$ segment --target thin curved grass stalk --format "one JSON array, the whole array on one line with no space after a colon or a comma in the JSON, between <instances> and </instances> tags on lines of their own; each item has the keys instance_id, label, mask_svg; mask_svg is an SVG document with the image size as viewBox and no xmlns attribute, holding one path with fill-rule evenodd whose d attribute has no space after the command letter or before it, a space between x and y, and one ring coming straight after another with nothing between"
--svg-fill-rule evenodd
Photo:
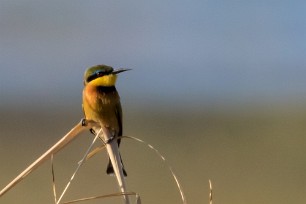
<instances>
[{"instance_id":1,"label":"thin curved grass stalk","mask_svg":"<svg viewBox=\"0 0 306 204\"><path fill-rule=\"evenodd\" d=\"M180 193L183 204L187 204L187 201L181 185L177 177L172 168L167 162L165 158L156 148L142 140L135 137L127 136L120 136L122 137L118 137L117 139L121 138L125 138L132 139L144 144L150 148L151 149L155 151L155 152L162 160L167 166L171 173L175 181L177 186ZM102 147L98 147L88 154L91 155L86 158L88 159L92 157L100 151L102 151L104 148L104 146L100 146Z\"/></svg>"},{"instance_id":2,"label":"thin curved grass stalk","mask_svg":"<svg viewBox=\"0 0 306 204\"><path fill-rule=\"evenodd\" d=\"M65 187L62 193L56 203L57 204L59 204L69 187L75 176L80 168L83 164L88 154L92 148L100 133L102 129L100 129L98 133L96 135L91 144L84 155L81 161L82 162L79 162L77 167L71 177L69 181Z\"/></svg>"},{"instance_id":3,"label":"thin curved grass stalk","mask_svg":"<svg viewBox=\"0 0 306 204\"><path fill-rule=\"evenodd\" d=\"M37 168L44 162L49 159L50 159L51 155L55 154L56 153L62 149L77 137L81 132L99 124L93 121L87 120L86 122L86 126L82 126L82 121L80 122L76 125L63 137L55 144L44 153L36 160L30 165L14 179L5 187L0 191L0 197L2 196L21 181Z\"/></svg>"},{"instance_id":4,"label":"thin curved grass stalk","mask_svg":"<svg viewBox=\"0 0 306 204\"><path fill-rule=\"evenodd\" d=\"M210 179L209 182L209 186L210 190L209 197L209 204L212 204L213 202L213 196L212 192L213 194L212 187L212 183Z\"/></svg>"},{"instance_id":5,"label":"thin curved grass stalk","mask_svg":"<svg viewBox=\"0 0 306 204\"><path fill-rule=\"evenodd\" d=\"M165 158L156 148L142 140L135 137L128 136L124 136L121 138L127 138L135 140L142 143L146 145L151 149L155 151L155 152L163 161L167 166L171 173L176 183L180 193L183 204L187 204L187 201L181 185L177 177L172 168L167 162Z\"/></svg>"},{"instance_id":6,"label":"thin curved grass stalk","mask_svg":"<svg viewBox=\"0 0 306 204\"><path fill-rule=\"evenodd\" d=\"M121 192L117 193L109 194L105 195L95 196L84 198L77 199L61 203L64 204L70 204L79 202L92 200L106 198L122 196L126 196L135 195L136 199L136 204L141 204L140 197L137 193L133 192L126 192L124 193Z\"/></svg>"}]
</instances>

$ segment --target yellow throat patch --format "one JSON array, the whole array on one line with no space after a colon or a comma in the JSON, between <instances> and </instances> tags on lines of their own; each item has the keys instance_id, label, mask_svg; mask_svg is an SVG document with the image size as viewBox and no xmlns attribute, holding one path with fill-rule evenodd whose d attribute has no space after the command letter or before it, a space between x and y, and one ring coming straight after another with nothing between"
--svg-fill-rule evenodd
<instances>
[{"instance_id":1,"label":"yellow throat patch","mask_svg":"<svg viewBox=\"0 0 306 204\"><path fill-rule=\"evenodd\" d=\"M112 74L108 75L107 75L100 77L99 77L89 82L90 85L99 86L114 86L116 82L117 76L118 75Z\"/></svg>"}]
</instances>

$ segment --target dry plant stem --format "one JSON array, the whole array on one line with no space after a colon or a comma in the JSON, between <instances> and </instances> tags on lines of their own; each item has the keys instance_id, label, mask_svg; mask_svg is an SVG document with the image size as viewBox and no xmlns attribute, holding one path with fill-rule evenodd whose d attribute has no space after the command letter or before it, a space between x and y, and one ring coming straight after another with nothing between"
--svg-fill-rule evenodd
<instances>
[{"instance_id":1,"label":"dry plant stem","mask_svg":"<svg viewBox=\"0 0 306 204\"><path fill-rule=\"evenodd\" d=\"M54 157L52 153L51 158L51 166L52 180L52 186L54 198L55 204L57 203L57 196L56 192L55 179L55 175L53 161L53 157Z\"/></svg>"},{"instance_id":2,"label":"dry plant stem","mask_svg":"<svg viewBox=\"0 0 306 204\"><path fill-rule=\"evenodd\" d=\"M103 134L102 134L97 135L104 141L106 141L106 148L109 156L112 163L117 180L120 190L123 194L123 198L124 204L130 204L129 197L123 193L127 192L126 185L124 178L122 165L119 153L118 145L117 144L117 140L113 138L113 137L108 129L103 126L101 127Z\"/></svg>"},{"instance_id":3,"label":"dry plant stem","mask_svg":"<svg viewBox=\"0 0 306 204\"><path fill-rule=\"evenodd\" d=\"M29 166L14 179L4 188L0 191L0 197L3 195L17 184L33 171L37 168L44 162L49 159L50 159L51 155L56 153L59 151L68 144L79 135L79 133L95 125L97 125L95 122L91 121L87 121L87 125L86 127L82 126L82 122L80 122L73 128L61 139L54 145Z\"/></svg>"},{"instance_id":4,"label":"dry plant stem","mask_svg":"<svg viewBox=\"0 0 306 204\"><path fill-rule=\"evenodd\" d=\"M212 184L210 179L209 181L210 192L209 195L209 204L212 204L213 202L213 198L212 195L213 197L212 192Z\"/></svg>"}]
</instances>

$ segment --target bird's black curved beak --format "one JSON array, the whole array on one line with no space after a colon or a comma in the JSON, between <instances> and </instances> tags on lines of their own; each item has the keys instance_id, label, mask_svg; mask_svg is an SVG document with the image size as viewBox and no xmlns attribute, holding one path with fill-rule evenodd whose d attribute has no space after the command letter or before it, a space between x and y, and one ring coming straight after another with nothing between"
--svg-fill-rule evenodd
<instances>
[{"instance_id":1,"label":"bird's black curved beak","mask_svg":"<svg viewBox=\"0 0 306 204\"><path fill-rule=\"evenodd\" d=\"M118 69L113 71L112 74L119 74L119 73L131 70L132 69L124 68L120 68Z\"/></svg>"}]
</instances>

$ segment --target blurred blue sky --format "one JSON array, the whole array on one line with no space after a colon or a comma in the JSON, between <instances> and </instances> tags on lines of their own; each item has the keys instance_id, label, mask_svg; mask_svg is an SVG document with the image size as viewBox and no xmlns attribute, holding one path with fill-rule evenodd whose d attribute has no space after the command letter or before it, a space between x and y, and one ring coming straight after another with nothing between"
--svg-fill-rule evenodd
<instances>
[{"instance_id":1,"label":"blurred blue sky","mask_svg":"<svg viewBox=\"0 0 306 204\"><path fill-rule=\"evenodd\" d=\"M179 101L188 102L195 99L201 103L206 101L227 103L228 102L272 100L278 101L285 100L304 100L306 95L306 40L306 1L275 0L239 1L212 0L172 1L165 0L147 1L134 0L130 1L23 1L1 0L0 5L0 90L1 104L20 102L27 104L43 101L53 103L70 102L77 105L81 102L82 77L86 67L101 63L118 67L128 67L134 70L120 75L118 86L122 96L132 103L141 100L145 102L161 103L165 101Z\"/></svg>"}]
</instances>

